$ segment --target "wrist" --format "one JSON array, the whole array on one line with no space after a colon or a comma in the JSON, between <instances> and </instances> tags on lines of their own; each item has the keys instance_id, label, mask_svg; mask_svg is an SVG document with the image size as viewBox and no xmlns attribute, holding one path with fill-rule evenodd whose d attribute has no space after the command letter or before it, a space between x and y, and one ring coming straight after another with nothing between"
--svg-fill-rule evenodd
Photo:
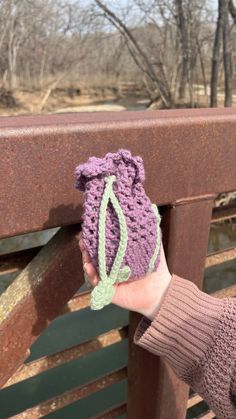
<instances>
[{"instance_id":1,"label":"wrist","mask_svg":"<svg viewBox=\"0 0 236 419\"><path fill-rule=\"evenodd\" d=\"M172 276L168 271L163 275L160 277L158 274L158 270L152 274L155 274L155 276L150 292L151 291L153 297L151 302L147 308L140 314L142 314L150 320L152 321L155 317L160 308L167 293L171 282Z\"/></svg>"}]
</instances>

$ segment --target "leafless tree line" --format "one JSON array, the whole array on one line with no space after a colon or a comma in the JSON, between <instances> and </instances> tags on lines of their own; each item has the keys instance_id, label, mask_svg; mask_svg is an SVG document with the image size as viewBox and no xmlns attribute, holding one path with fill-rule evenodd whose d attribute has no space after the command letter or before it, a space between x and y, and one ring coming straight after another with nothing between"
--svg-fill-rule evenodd
<instances>
[{"instance_id":1,"label":"leafless tree line","mask_svg":"<svg viewBox=\"0 0 236 419\"><path fill-rule=\"evenodd\" d=\"M221 53L222 45L223 43L223 57L224 73L225 95L225 106L232 106L232 82L233 78L232 55L232 47L231 32L230 15L234 26L236 23L236 8L232 0L218 0L218 14L213 50L212 66L211 81L211 106L216 108L217 104L217 89L219 68L221 57Z\"/></svg>"},{"instance_id":2,"label":"leafless tree line","mask_svg":"<svg viewBox=\"0 0 236 419\"><path fill-rule=\"evenodd\" d=\"M195 85L202 85L206 95L211 87L210 106L217 106L217 88L223 74L225 91L225 106L232 106L234 73L233 69L236 50L235 36L236 18L236 8L233 0L218 0L218 10L214 10L214 6L211 0L130 0L124 2L114 2L103 0L0 0L0 77L2 85L12 90L20 86L29 86L45 90L45 102L51 91L63 81L73 80L77 82L87 77L90 81L94 80L98 83L102 80L136 80L143 83L151 101L160 101L164 107L173 107L179 102L188 100L191 106L195 106Z\"/></svg>"}]
</instances>

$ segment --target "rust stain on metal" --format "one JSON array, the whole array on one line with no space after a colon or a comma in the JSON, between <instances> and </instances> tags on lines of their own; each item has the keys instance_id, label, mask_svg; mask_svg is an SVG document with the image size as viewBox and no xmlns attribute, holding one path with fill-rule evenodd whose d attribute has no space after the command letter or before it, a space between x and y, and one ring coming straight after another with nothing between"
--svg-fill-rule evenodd
<instances>
[{"instance_id":1,"label":"rust stain on metal","mask_svg":"<svg viewBox=\"0 0 236 419\"><path fill-rule=\"evenodd\" d=\"M3 385L18 368L26 358L28 349L31 345L53 319L60 314L61 310L83 283L82 265L81 254L78 244L78 234L80 230L80 225L70 227L62 228L39 253L2 295L0 299L0 352L5 355L2 357L0 367L0 385Z\"/></svg>"},{"instance_id":2,"label":"rust stain on metal","mask_svg":"<svg viewBox=\"0 0 236 419\"><path fill-rule=\"evenodd\" d=\"M118 148L129 148L133 154L142 155L146 171L146 191L152 201L158 204L167 204L189 196L197 196L231 190L235 190L236 168L235 162L236 148L235 134L236 124L236 110L226 109L202 110L191 110L131 112L81 115L55 115L31 117L13 117L0 119L0 136L5 140L0 142L0 152L1 156L0 169L1 182L0 187L0 238L51 227L77 223L81 220L83 195L74 188L74 172L76 165L85 161L92 155L102 156L107 152L117 151Z\"/></svg>"}]
</instances>

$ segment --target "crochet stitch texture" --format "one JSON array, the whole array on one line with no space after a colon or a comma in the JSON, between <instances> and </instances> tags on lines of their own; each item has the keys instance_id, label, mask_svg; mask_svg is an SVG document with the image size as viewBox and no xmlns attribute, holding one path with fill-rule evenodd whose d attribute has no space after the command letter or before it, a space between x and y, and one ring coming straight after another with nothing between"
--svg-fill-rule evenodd
<instances>
[{"instance_id":1,"label":"crochet stitch texture","mask_svg":"<svg viewBox=\"0 0 236 419\"><path fill-rule=\"evenodd\" d=\"M160 219L157 207L153 205L145 193L143 185L145 178L143 159L139 156L133 157L129 151L121 149L116 153L108 153L104 158L90 157L86 163L76 167L76 187L85 193L82 229L83 240L93 263L99 272L100 279L99 283L94 289L91 295L91 309L99 309L110 303L115 290L113 286L114 283L130 279L134 280L156 269L159 263L159 253L161 240Z\"/></svg>"}]
</instances>

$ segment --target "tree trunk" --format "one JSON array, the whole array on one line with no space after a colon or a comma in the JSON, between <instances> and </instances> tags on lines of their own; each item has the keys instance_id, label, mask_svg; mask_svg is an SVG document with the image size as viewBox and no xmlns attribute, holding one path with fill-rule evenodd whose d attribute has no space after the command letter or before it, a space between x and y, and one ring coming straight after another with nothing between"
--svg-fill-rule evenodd
<instances>
[{"instance_id":1,"label":"tree trunk","mask_svg":"<svg viewBox=\"0 0 236 419\"><path fill-rule=\"evenodd\" d=\"M225 95L224 106L227 107L231 107L232 105L232 52L230 36L229 13L229 1L227 0L222 0L223 4L223 23L224 21L223 28L223 51L224 73Z\"/></svg>"},{"instance_id":2,"label":"tree trunk","mask_svg":"<svg viewBox=\"0 0 236 419\"><path fill-rule=\"evenodd\" d=\"M14 29L14 27L11 27L9 36L8 45L8 77L9 89L13 91L16 87L17 81L16 71L17 63L17 57L18 47L17 43L18 41L15 34Z\"/></svg>"},{"instance_id":3,"label":"tree trunk","mask_svg":"<svg viewBox=\"0 0 236 419\"><path fill-rule=\"evenodd\" d=\"M165 77L162 63L158 62L158 71L153 70L153 64L150 60L144 49L140 45L136 38L134 37L132 32L121 20L118 16L99 0L95 0L96 4L102 9L106 17L109 21L121 34L125 40L129 51L136 64L142 71L158 89L164 105L171 108L174 104L172 93L170 88Z\"/></svg>"},{"instance_id":4,"label":"tree trunk","mask_svg":"<svg viewBox=\"0 0 236 419\"><path fill-rule=\"evenodd\" d=\"M212 61L211 82L211 95L210 106L213 107L217 107L217 94L218 80L218 76L220 60L220 53L222 41L223 27L223 14L222 5L224 1L225 0L218 0L218 16L214 42L213 51Z\"/></svg>"},{"instance_id":5,"label":"tree trunk","mask_svg":"<svg viewBox=\"0 0 236 419\"><path fill-rule=\"evenodd\" d=\"M232 18L235 24L236 24L236 8L234 4L233 0L229 0L229 10Z\"/></svg>"},{"instance_id":6,"label":"tree trunk","mask_svg":"<svg viewBox=\"0 0 236 419\"><path fill-rule=\"evenodd\" d=\"M180 35L181 49L182 56L181 69L180 81L179 92L179 99L181 100L185 98L186 92L186 86L188 81L189 71L189 54L188 39L188 35L187 24L184 12L183 4L182 0L176 0L177 16L177 22L179 30Z\"/></svg>"},{"instance_id":7,"label":"tree trunk","mask_svg":"<svg viewBox=\"0 0 236 419\"><path fill-rule=\"evenodd\" d=\"M197 45L199 58L200 62L201 69L203 82L204 88L204 93L206 97L207 95L207 80L205 68L204 61L202 53L201 46L197 37L196 36L196 41Z\"/></svg>"}]
</instances>

